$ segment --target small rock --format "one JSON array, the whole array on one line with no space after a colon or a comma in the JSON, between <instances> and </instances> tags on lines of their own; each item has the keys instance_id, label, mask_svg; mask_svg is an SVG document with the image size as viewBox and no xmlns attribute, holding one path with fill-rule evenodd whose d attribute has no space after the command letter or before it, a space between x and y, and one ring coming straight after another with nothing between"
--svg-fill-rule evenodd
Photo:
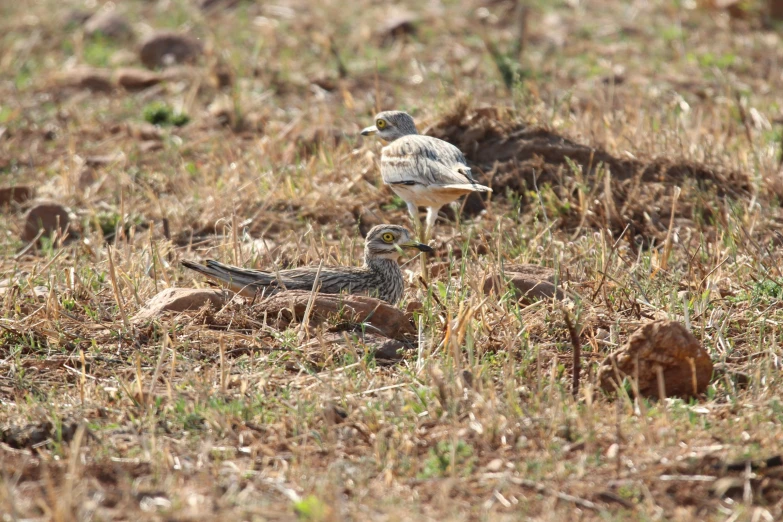
<instances>
[{"instance_id":1,"label":"small rock","mask_svg":"<svg viewBox=\"0 0 783 522\"><path fill-rule=\"evenodd\" d=\"M66 26L81 26L94 15L91 11L79 9L72 9L67 12L63 18L64 24Z\"/></svg>"},{"instance_id":2,"label":"small rock","mask_svg":"<svg viewBox=\"0 0 783 522\"><path fill-rule=\"evenodd\" d=\"M388 18L386 23L382 27L379 32L382 43L388 44L397 39L409 35L415 35L417 30L416 26L418 21L414 15L409 13L403 13Z\"/></svg>"},{"instance_id":3,"label":"small rock","mask_svg":"<svg viewBox=\"0 0 783 522\"><path fill-rule=\"evenodd\" d=\"M626 345L612 353L601 363L598 373L598 378L602 389L608 392L614 392L626 375L630 379L638 379L639 393L646 397L659 398L659 388L658 375L660 371L666 397L692 397L704 393L711 379L713 371L713 364L708 354L695 337L682 324L671 321L655 321L645 325L631 335Z\"/></svg>"},{"instance_id":4,"label":"small rock","mask_svg":"<svg viewBox=\"0 0 783 522\"><path fill-rule=\"evenodd\" d=\"M229 295L224 290L212 289L168 288L158 293L145 304L133 318L133 322L142 322L156 318L167 312L181 312L189 310L198 310L207 303L216 308L220 308L228 301Z\"/></svg>"},{"instance_id":5,"label":"small rock","mask_svg":"<svg viewBox=\"0 0 783 522\"><path fill-rule=\"evenodd\" d=\"M133 124L129 124L126 128L129 135L141 141L163 140L163 132L159 126L144 122L145 123Z\"/></svg>"},{"instance_id":6,"label":"small rock","mask_svg":"<svg viewBox=\"0 0 783 522\"><path fill-rule=\"evenodd\" d=\"M402 360L403 356L402 353L408 346L404 343L398 340L390 339L381 344L375 351L374 356L377 361L389 362L393 363Z\"/></svg>"},{"instance_id":7,"label":"small rock","mask_svg":"<svg viewBox=\"0 0 783 522\"><path fill-rule=\"evenodd\" d=\"M20 449L24 448L31 449L35 448L49 440L56 441L60 441L67 444L73 439L79 425L76 421L63 418L58 427L47 421L37 423L33 423L23 426L3 426L0 430L0 441L13 448Z\"/></svg>"},{"instance_id":8,"label":"small rock","mask_svg":"<svg viewBox=\"0 0 783 522\"><path fill-rule=\"evenodd\" d=\"M61 73L56 76L56 81L61 86L82 89L87 89L94 92L111 92L114 88L109 70L87 67L78 67Z\"/></svg>"},{"instance_id":9,"label":"small rock","mask_svg":"<svg viewBox=\"0 0 783 522\"><path fill-rule=\"evenodd\" d=\"M48 287L44 286L35 286L33 289L33 295L37 300L41 302L45 301L48 297L50 291Z\"/></svg>"},{"instance_id":10,"label":"small rock","mask_svg":"<svg viewBox=\"0 0 783 522\"><path fill-rule=\"evenodd\" d=\"M92 168L103 167L114 165L125 159L124 153L120 152L112 154L88 156L84 159L85 165Z\"/></svg>"},{"instance_id":11,"label":"small rock","mask_svg":"<svg viewBox=\"0 0 783 522\"><path fill-rule=\"evenodd\" d=\"M142 63L148 68L153 69L159 67L164 67L176 64L194 62L203 53L203 46L199 41L187 35L173 32L159 32L152 35L143 42L139 52Z\"/></svg>"},{"instance_id":12,"label":"small rock","mask_svg":"<svg viewBox=\"0 0 783 522\"><path fill-rule=\"evenodd\" d=\"M144 153L154 152L163 149L163 144L158 140L146 140L139 143L139 150Z\"/></svg>"},{"instance_id":13,"label":"small rock","mask_svg":"<svg viewBox=\"0 0 783 522\"><path fill-rule=\"evenodd\" d=\"M324 417L328 424L331 425L339 424L348 417L348 413L343 409L331 402L324 405L323 411Z\"/></svg>"},{"instance_id":14,"label":"small rock","mask_svg":"<svg viewBox=\"0 0 783 522\"><path fill-rule=\"evenodd\" d=\"M113 9L108 9L99 12L90 17L85 23L84 28L85 34L92 36L101 35L109 38L116 39L129 38L133 34L131 26L124 17Z\"/></svg>"},{"instance_id":15,"label":"small rock","mask_svg":"<svg viewBox=\"0 0 783 522\"><path fill-rule=\"evenodd\" d=\"M27 186L14 186L12 187L4 187L0 188L0 206L4 206L13 203L22 203L33 198L34 192L33 187Z\"/></svg>"},{"instance_id":16,"label":"small rock","mask_svg":"<svg viewBox=\"0 0 783 522\"><path fill-rule=\"evenodd\" d=\"M77 182L78 186L82 191L94 183L98 180L98 175L96 171L92 168L85 165L81 169L79 173Z\"/></svg>"},{"instance_id":17,"label":"small rock","mask_svg":"<svg viewBox=\"0 0 783 522\"><path fill-rule=\"evenodd\" d=\"M217 96L207 108L208 113L222 126L233 126L236 122L236 108L233 101L226 95L224 96Z\"/></svg>"},{"instance_id":18,"label":"small rock","mask_svg":"<svg viewBox=\"0 0 783 522\"><path fill-rule=\"evenodd\" d=\"M503 459L497 458L489 462L486 467L487 471L492 472L496 472L500 471L503 467L504 463Z\"/></svg>"},{"instance_id":19,"label":"small rock","mask_svg":"<svg viewBox=\"0 0 783 522\"><path fill-rule=\"evenodd\" d=\"M161 76L154 72L139 68L125 67L116 70L113 77L116 84L125 89L131 91L137 91L146 89L160 83L162 80Z\"/></svg>"},{"instance_id":20,"label":"small rock","mask_svg":"<svg viewBox=\"0 0 783 522\"><path fill-rule=\"evenodd\" d=\"M315 325L330 317L339 316L343 322L363 323L367 333L378 334L394 339L401 339L415 334L415 330L411 322L403 311L381 300L365 296L317 293L313 301L311 312L311 320ZM295 290L287 290L275 294L255 306L259 314L277 322L277 328L285 328L294 320L301 320L311 296L311 291Z\"/></svg>"},{"instance_id":21,"label":"small rock","mask_svg":"<svg viewBox=\"0 0 783 522\"><path fill-rule=\"evenodd\" d=\"M308 126L296 139L296 146L298 154L303 156L313 154L319 150L325 148L334 148L342 142L346 134L341 129L330 127L314 127Z\"/></svg>"},{"instance_id":22,"label":"small rock","mask_svg":"<svg viewBox=\"0 0 783 522\"><path fill-rule=\"evenodd\" d=\"M509 265L504 268L505 279L522 295L521 299L526 302L532 302L532 298L545 299L555 298L561 300L565 298L565 294L554 284L555 272L550 268L534 265ZM485 295L498 290L496 285L500 284L500 292L504 292L506 287L500 273L490 275L485 279L483 287Z\"/></svg>"},{"instance_id":23,"label":"small rock","mask_svg":"<svg viewBox=\"0 0 783 522\"><path fill-rule=\"evenodd\" d=\"M24 225L21 235L21 239L28 242L34 240L42 228L43 230L43 236L50 236L58 230L60 234L67 229L70 222L69 213L65 207L56 203L48 202L41 202L30 209L27 213L24 219Z\"/></svg>"},{"instance_id":24,"label":"small rock","mask_svg":"<svg viewBox=\"0 0 783 522\"><path fill-rule=\"evenodd\" d=\"M723 498L727 496L735 496L741 499L745 484L745 479L742 477L733 477L729 476L727 477L722 477L716 480L710 487L711 490L714 496L718 498Z\"/></svg>"},{"instance_id":25,"label":"small rock","mask_svg":"<svg viewBox=\"0 0 783 522\"><path fill-rule=\"evenodd\" d=\"M223 63L217 63L211 70L211 78L216 88L221 89L228 87L234 84L234 76L233 72L229 66Z\"/></svg>"},{"instance_id":26,"label":"small rock","mask_svg":"<svg viewBox=\"0 0 783 522\"><path fill-rule=\"evenodd\" d=\"M412 320L413 318L413 314L417 312L424 312L424 306L422 302L417 300L414 300L407 303L405 310L405 314Z\"/></svg>"},{"instance_id":27,"label":"small rock","mask_svg":"<svg viewBox=\"0 0 783 522\"><path fill-rule=\"evenodd\" d=\"M197 3L200 9L206 11L214 11L220 9L226 9L235 7L239 2L239 0L198 0Z\"/></svg>"}]
</instances>

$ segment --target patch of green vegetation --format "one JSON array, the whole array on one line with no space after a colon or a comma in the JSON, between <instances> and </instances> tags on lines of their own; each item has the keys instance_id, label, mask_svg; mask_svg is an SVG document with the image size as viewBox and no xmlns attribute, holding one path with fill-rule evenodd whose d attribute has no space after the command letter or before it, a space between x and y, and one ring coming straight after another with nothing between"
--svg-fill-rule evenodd
<instances>
[{"instance_id":1,"label":"patch of green vegetation","mask_svg":"<svg viewBox=\"0 0 783 522\"><path fill-rule=\"evenodd\" d=\"M422 465L422 470L419 474L419 478L423 479L440 477L444 477L455 473L460 476L466 476L471 473L475 464L475 458L473 455L473 448L464 441L460 440L454 446L451 442L445 441L440 441L433 447L429 450L427 458Z\"/></svg>"},{"instance_id":2,"label":"patch of green vegetation","mask_svg":"<svg viewBox=\"0 0 783 522\"><path fill-rule=\"evenodd\" d=\"M737 295L728 297L728 301L736 304L750 301L752 303L760 303L767 302L772 299L777 300L783 299L783 280L766 278L754 281L746 290L738 293Z\"/></svg>"},{"instance_id":3,"label":"patch of green vegetation","mask_svg":"<svg viewBox=\"0 0 783 522\"><path fill-rule=\"evenodd\" d=\"M697 63L700 67L708 69L715 67L722 70L731 66L736 62L737 56L732 53L715 54L710 52L707 52L702 54L688 53L687 58L691 63Z\"/></svg>"},{"instance_id":4,"label":"patch of green vegetation","mask_svg":"<svg viewBox=\"0 0 783 522\"><path fill-rule=\"evenodd\" d=\"M124 221L118 211L99 211L95 217L98 226L101 230L104 238L113 238L121 224L126 235L132 227L141 227L146 225L144 218L138 215L134 215L126 216Z\"/></svg>"},{"instance_id":5,"label":"patch of green vegetation","mask_svg":"<svg viewBox=\"0 0 783 522\"><path fill-rule=\"evenodd\" d=\"M172 107L165 103L161 102L153 102L145 107L143 111L143 116L144 120L154 125L167 126L175 126L180 127L189 123L190 118L187 114L175 111Z\"/></svg>"},{"instance_id":6,"label":"patch of green vegetation","mask_svg":"<svg viewBox=\"0 0 783 522\"><path fill-rule=\"evenodd\" d=\"M303 520L310 521L318 521L325 520L329 517L331 510L327 504L314 495L308 495L308 496L294 503L294 509L298 517Z\"/></svg>"},{"instance_id":7,"label":"patch of green vegetation","mask_svg":"<svg viewBox=\"0 0 783 522\"><path fill-rule=\"evenodd\" d=\"M118 49L110 40L101 34L98 34L86 41L83 51L83 58L86 63L92 66L99 67L105 67L109 66L111 57Z\"/></svg>"},{"instance_id":8,"label":"patch of green vegetation","mask_svg":"<svg viewBox=\"0 0 783 522\"><path fill-rule=\"evenodd\" d=\"M384 204L381 208L388 211L393 210L406 209L407 205L404 200L395 194L392 198L391 202Z\"/></svg>"}]
</instances>

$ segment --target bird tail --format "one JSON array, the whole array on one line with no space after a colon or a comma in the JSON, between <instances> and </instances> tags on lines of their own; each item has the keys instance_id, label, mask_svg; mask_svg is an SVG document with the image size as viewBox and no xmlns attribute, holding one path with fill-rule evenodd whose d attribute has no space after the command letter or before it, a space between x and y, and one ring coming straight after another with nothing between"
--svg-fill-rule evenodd
<instances>
[{"instance_id":1,"label":"bird tail","mask_svg":"<svg viewBox=\"0 0 783 522\"><path fill-rule=\"evenodd\" d=\"M237 267L223 264L213 260L206 260L206 266L190 261L182 261L182 265L199 273L213 280L226 284L231 291L245 296L254 297L259 289L275 282L274 276L260 271L244 269Z\"/></svg>"},{"instance_id":2,"label":"bird tail","mask_svg":"<svg viewBox=\"0 0 783 522\"><path fill-rule=\"evenodd\" d=\"M454 184L442 185L438 187L441 188L455 190L460 190L476 192L492 192L492 189L489 187L475 183L467 183L465 184Z\"/></svg>"}]
</instances>

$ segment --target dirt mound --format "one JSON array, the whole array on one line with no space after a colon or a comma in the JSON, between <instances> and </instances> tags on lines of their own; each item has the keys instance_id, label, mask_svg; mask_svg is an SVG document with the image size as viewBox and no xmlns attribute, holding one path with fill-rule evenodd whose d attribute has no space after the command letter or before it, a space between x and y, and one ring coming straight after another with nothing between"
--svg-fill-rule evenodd
<instances>
[{"instance_id":1,"label":"dirt mound","mask_svg":"<svg viewBox=\"0 0 783 522\"><path fill-rule=\"evenodd\" d=\"M461 106L427 129L427 134L449 141L461 149L480 182L492 186L495 198L504 198L510 193L519 196L523 205L531 203L529 192L550 186L554 196L550 201L562 227L569 229L584 226L608 227L618 234L628 226L633 235L661 237L666 233L675 187L693 187L723 197L739 198L751 195L751 184L747 174L692 162L658 158L647 162L616 157L601 149L578 143L545 128L528 126L515 120L499 108L471 109ZM693 220L701 206L695 199L681 198L674 217ZM469 201L464 207L468 214L484 208L480 201ZM580 200L580 190L585 197Z\"/></svg>"}]
</instances>

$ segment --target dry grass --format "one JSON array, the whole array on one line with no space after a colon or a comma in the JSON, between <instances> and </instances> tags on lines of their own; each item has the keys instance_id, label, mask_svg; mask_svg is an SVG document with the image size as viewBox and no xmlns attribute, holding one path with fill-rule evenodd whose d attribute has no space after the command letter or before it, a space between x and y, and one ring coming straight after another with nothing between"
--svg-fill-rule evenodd
<instances>
[{"instance_id":1,"label":"dry grass","mask_svg":"<svg viewBox=\"0 0 783 522\"><path fill-rule=\"evenodd\" d=\"M755 464L778 455L783 442L780 363L782 307L780 179L781 37L750 1L743 20L698 2L530 1L522 11L510 2L405 2L404 8L377 2L243 1L205 13L189 0L117 3L140 37L149 27L186 30L206 44L201 62L177 68L165 82L144 91L99 93L63 85L61 75L70 68L136 66L135 43L85 36L74 15L83 3L41 0L0 5L0 179L3 185L35 185L39 197L57 200L75 213L68 237L28 250L19 238L24 208L13 206L0 213L4 288L0 326L0 510L4 520L166 519L317 520L774 520L783 516L783 468ZM416 345L397 365L379 364L362 333L274 329L241 304L138 325L128 319L156 292L172 286L201 286L205 282L180 268L179 260L210 257L247 266L360 262L362 232L376 222L409 223L403 207L380 182L377 169L378 145L356 136L379 107L409 109L423 128L458 143L495 192L490 202L470 201L436 229L437 261L448 263L425 289L408 262L406 301L421 300ZM719 371L701 400L660 402L606 397L592 385L595 364L652 317L685 321L711 354ZM523 306L509 294L490 299L481 292L483 278L503 265L522 261L555 267L568 290L581 296L566 305L582 346L583 370L579 396L571 397L571 343L563 309L547 300ZM153 102L163 102L191 119L182 127L149 128L141 116ZM404 11L418 19L416 35L383 37L384 19ZM223 87L216 78L228 70L232 83Z\"/></svg>"}]
</instances>

